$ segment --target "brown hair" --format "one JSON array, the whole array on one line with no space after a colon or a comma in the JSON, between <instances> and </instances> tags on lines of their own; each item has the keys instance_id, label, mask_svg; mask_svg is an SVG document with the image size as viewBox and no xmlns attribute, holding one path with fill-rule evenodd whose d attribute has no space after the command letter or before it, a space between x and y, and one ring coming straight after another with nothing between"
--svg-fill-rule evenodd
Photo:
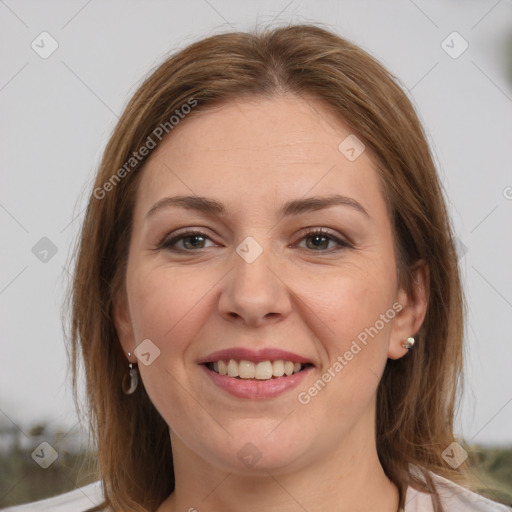
<instances>
[{"instance_id":1,"label":"brown hair","mask_svg":"<svg viewBox=\"0 0 512 512\"><path fill-rule=\"evenodd\" d=\"M133 395L124 395L120 385L128 366L113 323L113 299L123 286L137 182L148 156L132 161L134 152L145 146L157 127L168 126L170 117L184 105L198 102L189 117L202 109L243 96L271 97L281 93L304 95L324 102L370 150L379 172L392 221L397 252L397 270L401 283L414 293L411 267L421 259L430 267L429 306L414 348L405 359L388 360L377 394L377 450L386 475L399 487L403 507L407 485L424 490L423 479L438 502L426 470L421 481L410 470L410 464L461 482L462 471L450 468L440 454L453 440L454 407L462 366L462 334L463 300L451 228L440 184L423 129L408 98L392 75L365 51L317 25L297 25L244 33L235 32L212 36L197 42L167 59L145 80L127 106L106 147L84 218L70 299L72 309L70 353L73 361L73 381L76 394L79 365L83 358L91 429L97 446L106 506L115 510L154 511L174 489L174 476L168 427L140 385Z\"/></svg>"}]
</instances>

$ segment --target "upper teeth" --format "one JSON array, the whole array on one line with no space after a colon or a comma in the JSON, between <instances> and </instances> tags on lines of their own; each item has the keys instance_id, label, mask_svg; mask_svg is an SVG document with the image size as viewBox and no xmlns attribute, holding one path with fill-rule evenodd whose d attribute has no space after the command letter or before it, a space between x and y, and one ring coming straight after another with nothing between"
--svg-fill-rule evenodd
<instances>
[{"instance_id":1,"label":"upper teeth","mask_svg":"<svg viewBox=\"0 0 512 512\"><path fill-rule=\"evenodd\" d=\"M273 377L280 377L284 375L291 375L300 371L302 366L301 363L297 363L282 360L255 362L244 360L237 361L231 358L227 363L223 359L213 363L213 370L221 375L227 375L231 377L238 377L245 379L270 380Z\"/></svg>"}]
</instances>

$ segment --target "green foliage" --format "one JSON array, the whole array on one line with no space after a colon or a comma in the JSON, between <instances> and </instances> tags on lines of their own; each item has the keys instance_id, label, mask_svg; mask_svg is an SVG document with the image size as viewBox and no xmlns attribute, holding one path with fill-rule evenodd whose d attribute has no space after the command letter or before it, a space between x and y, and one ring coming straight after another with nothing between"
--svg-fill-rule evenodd
<instances>
[{"instance_id":1,"label":"green foliage","mask_svg":"<svg viewBox=\"0 0 512 512\"><path fill-rule=\"evenodd\" d=\"M97 475L93 472L84 472L81 468L85 457L92 454L80 453L74 454L61 451L57 460L46 469L42 469L32 458L29 451L13 450L7 455L0 457L0 473L2 477L0 481L0 508L27 502L35 501L66 492L80 486L86 485L98 479Z\"/></svg>"},{"instance_id":2,"label":"green foliage","mask_svg":"<svg viewBox=\"0 0 512 512\"><path fill-rule=\"evenodd\" d=\"M475 491L484 496L512 507L512 447L505 448L474 446L471 448L469 460L473 469L472 473L479 484Z\"/></svg>"},{"instance_id":3,"label":"green foliage","mask_svg":"<svg viewBox=\"0 0 512 512\"><path fill-rule=\"evenodd\" d=\"M84 442L80 432L72 431L54 430L50 432L46 424L37 424L29 428L27 434L12 426L0 427L0 508L35 501L60 494L92 482L98 479L98 474L95 468L95 455L83 448ZM45 449L47 455L54 449L58 457L45 469L36 462L39 458L31 456L32 452L41 454L41 449ZM50 443L52 450L45 446L41 447L42 442Z\"/></svg>"}]
</instances>

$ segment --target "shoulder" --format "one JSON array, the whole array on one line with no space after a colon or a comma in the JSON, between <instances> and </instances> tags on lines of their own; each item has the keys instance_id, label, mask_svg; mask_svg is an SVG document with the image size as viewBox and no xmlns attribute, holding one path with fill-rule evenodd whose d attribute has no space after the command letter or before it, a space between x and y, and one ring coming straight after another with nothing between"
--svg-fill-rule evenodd
<instances>
[{"instance_id":1,"label":"shoulder","mask_svg":"<svg viewBox=\"0 0 512 512\"><path fill-rule=\"evenodd\" d=\"M434 473L430 473L444 509L449 512L456 512L460 511L469 512L511 512L512 509L506 506L490 500ZM421 512L434 511L430 495L409 487L406 494L405 512Z\"/></svg>"},{"instance_id":2,"label":"shoulder","mask_svg":"<svg viewBox=\"0 0 512 512\"><path fill-rule=\"evenodd\" d=\"M2 512L85 512L89 509L99 504L103 501L103 494L100 480L91 484L57 496L39 501L2 509Z\"/></svg>"}]
</instances>

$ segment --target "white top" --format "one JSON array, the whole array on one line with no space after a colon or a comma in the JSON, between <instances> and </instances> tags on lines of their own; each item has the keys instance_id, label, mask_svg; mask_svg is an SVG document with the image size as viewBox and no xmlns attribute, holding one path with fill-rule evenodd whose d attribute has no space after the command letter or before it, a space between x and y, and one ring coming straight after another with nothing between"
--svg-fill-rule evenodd
<instances>
[{"instance_id":1,"label":"white top","mask_svg":"<svg viewBox=\"0 0 512 512\"><path fill-rule=\"evenodd\" d=\"M84 512L102 501L101 481L96 482L61 495L40 501L8 508L1 510L5 512ZM433 479L446 512L511 512L512 508L493 502L462 487L440 476L431 473ZM409 487L406 494L405 512L433 512L433 505L429 494L423 493Z\"/></svg>"}]
</instances>

